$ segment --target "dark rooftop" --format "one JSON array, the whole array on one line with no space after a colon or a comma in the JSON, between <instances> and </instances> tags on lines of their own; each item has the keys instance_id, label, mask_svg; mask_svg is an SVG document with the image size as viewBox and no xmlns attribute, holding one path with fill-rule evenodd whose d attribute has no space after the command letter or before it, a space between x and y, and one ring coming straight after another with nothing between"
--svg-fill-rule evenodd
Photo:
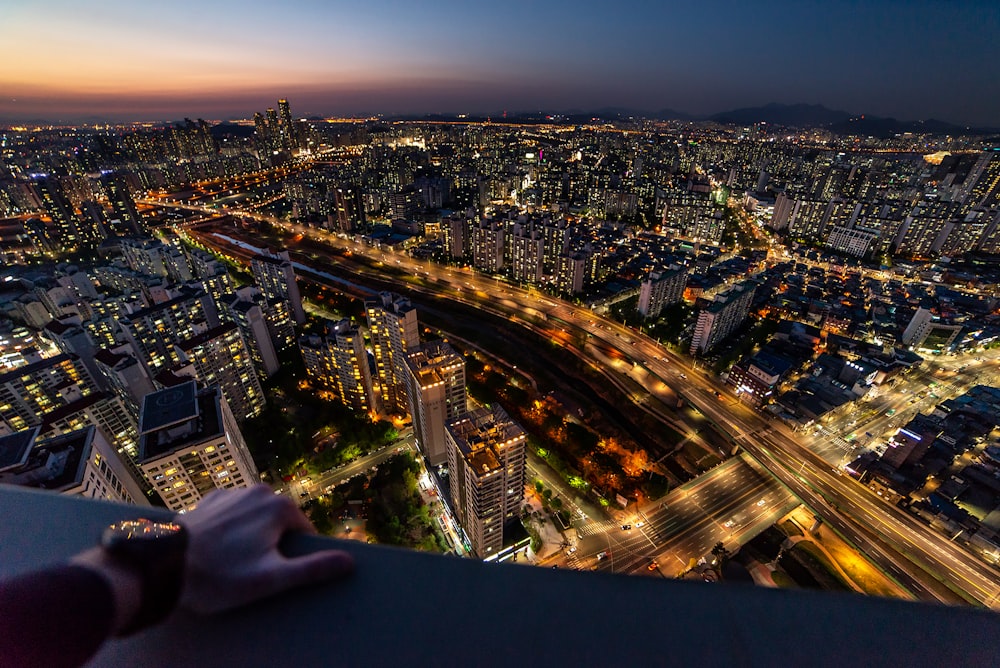
<instances>
[{"instance_id":1,"label":"dark rooftop","mask_svg":"<svg viewBox=\"0 0 1000 668\"><path fill-rule=\"evenodd\" d=\"M38 432L38 427L0 437L0 472L7 468L23 464L26 460L31 447Z\"/></svg>"},{"instance_id":2,"label":"dark rooftop","mask_svg":"<svg viewBox=\"0 0 1000 668\"><path fill-rule=\"evenodd\" d=\"M222 419L219 410L221 391L217 385L198 390L196 382L192 380L184 384L149 394L144 399L141 417L138 461L142 462L189 445L193 443L200 443L223 432ZM148 400L160 394L164 405L158 407ZM147 421L147 403L151 412Z\"/></svg>"},{"instance_id":3,"label":"dark rooftop","mask_svg":"<svg viewBox=\"0 0 1000 668\"><path fill-rule=\"evenodd\" d=\"M140 421L140 432L144 434L160 429L194 418L198 416L197 387L196 381L192 380L183 384L148 394L143 398Z\"/></svg>"},{"instance_id":4,"label":"dark rooftop","mask_svg":"<svg viewBox=\"0 0 1000 668\"><path fill-rule=\"evenodd\" d=\"M11 469L8 473L12 475L14 484L53 490L59 490L81 482L82 468L90 451L90 444L97 428L90 426L72 432L51 437L43 441L35 441L38 430L32 429L19 432L31 437L26 458L22 465Z\"/></svg>"}]
</instances>

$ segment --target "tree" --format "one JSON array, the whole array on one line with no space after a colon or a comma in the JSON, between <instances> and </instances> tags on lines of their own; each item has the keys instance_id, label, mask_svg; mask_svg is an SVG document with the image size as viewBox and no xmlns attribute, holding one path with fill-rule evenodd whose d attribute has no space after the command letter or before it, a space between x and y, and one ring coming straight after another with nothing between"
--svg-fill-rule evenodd
<instances>
[{"instance_id":1,"label":"tree","mask_svg":"<svg viewBox=\"0 0 1000 668\"><path fill-rule=\"evenodd\" d=\"M719 542L712 548L711 553L714 557L713 564L717 569L721 569L729 558L730 554L722 542Z\"/></svg>"}]
</instances>

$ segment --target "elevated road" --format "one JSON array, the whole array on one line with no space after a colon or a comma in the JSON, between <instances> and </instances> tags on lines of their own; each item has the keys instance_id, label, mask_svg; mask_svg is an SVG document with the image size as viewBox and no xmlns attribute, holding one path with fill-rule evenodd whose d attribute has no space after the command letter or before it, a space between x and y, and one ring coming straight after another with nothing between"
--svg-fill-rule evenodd
<instances>
[{"instance_id":1,"label":"elevated road","mask_svg":"<svg viewBox=\"0 0 1000 668\"><path fill-rule=\"evenodd\" d=\"M521 289L472 272L459 270L368 245L361 241L251 212L233 211L311 238L335 248L392 264L396 270L418 277L420 289L497 313L505 314L510 320L537 328L553 317L561 321L558 328L572 335L590 336L647 370L704 414L714 425L770 471L772 475L884 569L923 598L954 603L956 596L987 606L995 606L1000 595L1000 572L900 509L887 505L854 480L836 474L826 462L799 444L796 435L779 423L772 423L741 405L721 402L717 397L722 385L652 339L582 308L530 289ZM178 208L205 214L205 206L171 204ZM829 504L820 492L835 496Z\"/></svg>"}]
</instances>

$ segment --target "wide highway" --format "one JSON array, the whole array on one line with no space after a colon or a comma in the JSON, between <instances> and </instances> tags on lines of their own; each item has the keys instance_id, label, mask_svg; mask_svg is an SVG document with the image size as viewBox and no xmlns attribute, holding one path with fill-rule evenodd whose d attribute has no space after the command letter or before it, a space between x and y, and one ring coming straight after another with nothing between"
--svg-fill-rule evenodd
<instances>
[{"instance_id":1,"label":"wide highway","mask_svg":"<svg viewBox=\"0 0 1000 668\"><path fill-rule=\"evenodd\" d=\"M799 444L797 435L776 421L770 422L742 405L719 401L717 393L725 389L716 379L691 366L688 360L672 353L648 336L601 317L589 310L531 289L523 289L471 271L456 269L364 243L356 239L244 210L230 210L232 214L258 219L344 251L357 253L423 279L422 289L494 312L504 313L512 320L538 329L540 321L558 317L559 327L574 335L588 335L642 366L709 418L713 424L765 467L825 521L844 528L844 535L902 584L924 598L952 603L959 592L967 600L989 606L1000 605L1000 572L907 513L885 503L851 478L836 474L827 463ZM819 492L806 493L806 489L821 487L839 499L850 499L853 505L837 505L836 509L820 499ZM166 206L202 213L219 213L205 206L172 204Z\"/></svg>"}]
</instances>

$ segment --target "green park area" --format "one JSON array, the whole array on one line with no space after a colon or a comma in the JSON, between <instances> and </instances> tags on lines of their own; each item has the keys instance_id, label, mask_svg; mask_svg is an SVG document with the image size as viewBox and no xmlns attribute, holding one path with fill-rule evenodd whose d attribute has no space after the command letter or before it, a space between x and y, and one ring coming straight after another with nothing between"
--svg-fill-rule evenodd
<instances>
[{"instance_id":1,"label":"green park area","mask_svg":"<svg viewBox=\"0 0 1000 668\"><path fill-rule=\"evenodd\" d=\"M244 436L260 470L271 470L280 476L289 476L297 472L318 473L352 461L396 440L399 434L392 423L384 420L373 421L368 415L358 413L319 392L306 381L304 371L294 372L295 362L301 367L301 360L293 359L265 386L268 401L262 415L247 421L243 429Z\"/></svg>"},{"instance_id":2,"label":"green park area","mask_svg":"<svg viewBox=\"0 0 1000 668\"><path fill-rule=\"evenodd\" d=\"M408 547L425 551L446 552L447 545L434 520L434 505L439 502L426 503L420 494L418 480L421 470L412 453L404 452L387 459L373 472L356 476L336 487L330 492L308 502L304 509L319 532L328 535L343 536L345 529L344 519L349 518L363 520L368 542Z\"/></svg>"}]
</instances>

